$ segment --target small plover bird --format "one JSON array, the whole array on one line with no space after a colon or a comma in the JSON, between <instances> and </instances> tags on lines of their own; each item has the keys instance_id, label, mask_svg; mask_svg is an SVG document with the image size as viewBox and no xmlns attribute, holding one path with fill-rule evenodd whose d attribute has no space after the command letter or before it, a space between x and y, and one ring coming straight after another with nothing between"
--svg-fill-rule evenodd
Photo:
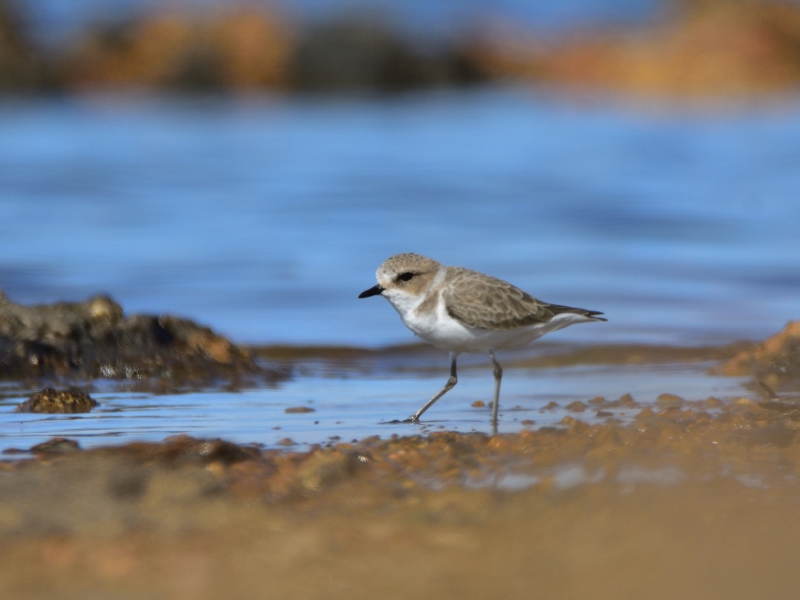
<instances>
[{"instance_id":1,"label":"small plover bird","mask_svg":"<svg viewBox=\"0 0 800 600\"><path fill-rule=\"evenodd\" d=\"M360 294L359 299L382 294L398 312L404 324L415 334L427 342L450 353L451 370L450 377L442 389L405 421L414 422L457 383L457 358L461 352L488 352L494 367L495 383L492 422L496 432L502 369L494 354L495 350L517 347L530 343L545 334L576 323L606 321L601 312L543 302L505 281L474 271L459 267L445 266L435 260L413 253L391 255L376 271L378 284Z\"/></svg>"}]
</instances>

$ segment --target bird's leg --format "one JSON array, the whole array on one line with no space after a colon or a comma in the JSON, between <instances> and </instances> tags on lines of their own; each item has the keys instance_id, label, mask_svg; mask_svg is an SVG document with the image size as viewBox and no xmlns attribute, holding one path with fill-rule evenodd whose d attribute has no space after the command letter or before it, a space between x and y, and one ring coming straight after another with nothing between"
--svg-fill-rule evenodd
<instances>
[{"instance_id":1,"label":"bird's leg","mask_svg":"<svg viewBox=\"0 0 800 600\"><path fill-rule=\"evenodd\" d=\"M499 405L499 398L501 382L503 370L492 351L490 349L489 354L494 367L493 372L495 381L494 398L492 412L492 420L493 434L497 434L498 415Z\"/></svg>"},{"instance_id":2,"label":"bird's leg","mask_svg":"<svg viewBox=\"0 0 800 600\"><path fill-rule=\"evenodd\" d=\"M417 422L422 414L434 404L434 403L457 384L457 375L456 364L458 353L450 352L451 370L450 376L443 388L420 409L405 421L412 422Z\"/></svg>"}]
</instances>

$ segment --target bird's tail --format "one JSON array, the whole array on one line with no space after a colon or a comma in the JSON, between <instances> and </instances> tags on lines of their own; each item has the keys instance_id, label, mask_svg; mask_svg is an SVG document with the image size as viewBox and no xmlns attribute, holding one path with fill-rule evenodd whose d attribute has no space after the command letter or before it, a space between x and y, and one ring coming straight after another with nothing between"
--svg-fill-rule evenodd
<instances>
[{"instance_id":1,"label":"bird's tail","mask_svg":"<svg viewBox=\"0 0 800 600\"><path fill-rule=\"evenodd\" d=\"M590 321L607 321L606 318L599 316L605 314L602 312L560 305L549 304L547 308L556 315L566 313L576 314L584 317Z\"/></svg>"}]
</instances>

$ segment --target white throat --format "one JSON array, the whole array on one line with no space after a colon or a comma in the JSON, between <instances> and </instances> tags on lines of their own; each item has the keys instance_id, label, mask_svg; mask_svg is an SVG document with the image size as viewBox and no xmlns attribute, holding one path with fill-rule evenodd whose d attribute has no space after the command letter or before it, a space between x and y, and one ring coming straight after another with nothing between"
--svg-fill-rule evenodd
<instances>
[{"instance_id":1,"label":"white throat","mask_svg":"<svg viewBox=\"0 0 800 600\"><path fill-rule=\"evenodd\" d=\"M444 280L446 273L446 267L442 266L438 271L434 278L422 293L418 294L412 294L396 287L390 287L385 290L383 295L392 305L400 315L403 321L407 324L416 310L428 297L432 293L436 293L440 288Z\"/></svg>"}]
</instances>

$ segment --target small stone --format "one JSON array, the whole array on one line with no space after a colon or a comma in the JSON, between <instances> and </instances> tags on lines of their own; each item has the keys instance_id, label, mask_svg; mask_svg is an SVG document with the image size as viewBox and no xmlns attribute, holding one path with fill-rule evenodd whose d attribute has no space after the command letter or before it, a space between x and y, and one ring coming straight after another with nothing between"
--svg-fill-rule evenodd
<instances>
[{"instance_id":1,"label":"small stone","mask_svg":"<svg viewBox=\"0 0 800 600\"><path fill-rule=\"evenodd\" d=\"M596 413L597 418L598 417L604 418L609 417L613 417L613 412L601 410Z\"/></svg>"},{"instance_id":2,"label":"small stone","mask_svg":"<svg viewBox=\"0 0 800 600\"><path fill-rule=\"evenodd\" d=\"M554 410L560 408L559 404L556 401L552 401L543 407L544 410Z\"/></svg>"},{"instance_id":3,"label":"small stone","mask_svg":"<svg viewBox=\"0 0 800 600\"><path fill-rule=\"evenodd\" d=\"M681 397L673 394L665 393L658 396L655 403L658 406L664 408L674 407L678 407L684 404L685 400Z\"/></svg>"},{"instance_id":4,"label":"small stone","mask_svg":"<svg viewBox=\"0 0 800 600\"><path fill-rule=\"evenodd\" d=\"M99 404L87 394L78 390L57 390L49 387L32 395L28 400L17 406L16 412L39 413L86 413Z\"/></svg>"},{"instance_id":5,"label":"small stone","mask_svg":"<svg viewBox=\"0 0 800 600\"><path fill-rule=\"evenodd\" d=\"M703 403L705 407L712 408L718 408L724 404L721 400L714 397L708 397Z\"/></svg>"},{"instance_id":6,"label":"small stone","mask_svg":"<svg viewBox=\"0 0 800 600\"><path fill-rule=\"evenodd\" d=\"M526 419L522 421L521 424L525 426L530 426L535 424L534 420Z\"/></svg>"},{"instance_id":7,"label":"small stone","mask_svg":"<svg viewBox=\"0 0 800 600\"><path fill-rule=\"evenodd\" d=\"M78 442L67 438L59 438L53 438L44 442L31 447L30 452L35 453L66 453L80 450Z\"/></svg>"},{"instance_id":8,"label":"small stone","mask_svg":"<svg viewBox=\"0 0 800 600\"><path fill-rule=\"evenodd\" d=\"M602 396L596 396L596 397L589 401L589 404L597 405L606 403L605 402L605 398Z\"/></svg>"},{"instance_id":9,"label":"small stone","mask_svg":"<svg viewBox=\"0 0 800 600\"><path fill-rule=\"evenodd\" d=\"M308 413L315 412L315 409L310 407L304 406L298 406L286 408L284 412L290 414L295 414Z\"/></svg>"},{"instance_id":10,"label":"small stone","mask_svg":"<svg viewBox=\"0 0 800 600\"><path fill-rule=\"evenodd\" d=\"M288 438L284 438L277 442L277 444L283 446L287 447L296 445L294 441L287 437Z\"/></svg>"},{"instance_id":11,"label":"small stone","mask_svg":"<svg viewBox=\"0 0 800 600\"><path fill-rule=\"evenodd\" d=\"M472 402L471 406L475 408L481 408L486 406L484 402L485 401L479 400Z\"/></svg>"},{"instance_id":12,"label":"small stone","mask_svg":"<svg viewBox=\"0 0 800 600\"><path fill-rule=\"evenodd\" d=\"M566 406L566 409L571 412L584 412L587 408L586 404L581 401L574 401Z\"/></svg>"},{"instance_id":13,"label":"small stone","mask_svg":"<svg viewBox=\"0 0 800 600\"><path fill-rule=\"evenodd\" d=\"M630 393L627 393L622 396L619 399L620 404L624 405L628 405L636 403L634 399Z\"/></svg>"},{"instance_id":14,"label":"small stone","mask_svg":"<svg viewBox=\"0 0 800 600\"><path fill-rule=\"evenodd\" d=\"M647 419L655 416L655 413L649 408L645 407L634 417L637 419Z\"/></svg>"}]
</instances>

